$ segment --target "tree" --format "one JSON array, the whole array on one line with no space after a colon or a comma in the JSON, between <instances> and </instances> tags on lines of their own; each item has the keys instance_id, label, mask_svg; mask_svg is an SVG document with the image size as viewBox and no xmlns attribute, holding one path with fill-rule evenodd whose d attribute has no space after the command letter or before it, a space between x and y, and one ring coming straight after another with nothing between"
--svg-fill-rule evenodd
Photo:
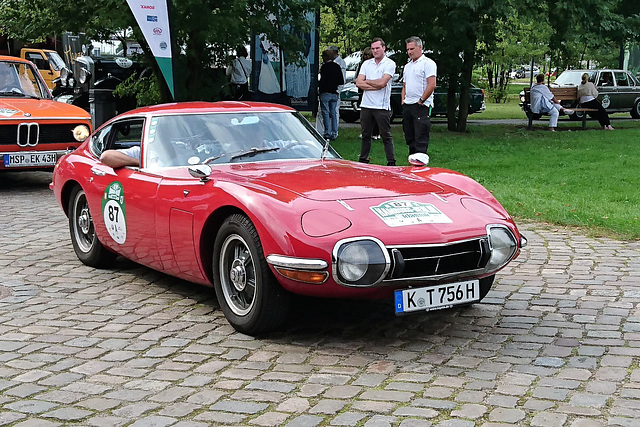
<instances>
[{"instance_id":1,"label":"tree","mask_svg":"<svg viewBox=\"0 0 640 427\"><path fill-rule=\"evenodd\" d=\"M307 10L315 10L318 6L315 0L303 1L295 0L171 0L175 44L173 48L176 72L174 78L177 88L178 100L216 99L221 96L220 92L222 81L211 77L211 68L224 66L228 56L236 45L248 43L252 31L266 34L269 39L281 41L281 47L289 58L295 59L302 48L302 40L286 30L287 25L305 30L310 25L304 17ZM0 32L25 40L36 40L52 34L60 34L65 31L86 33L88 38L105 41L122 28L134 28L134 36L143 48L146 62L152 67L160 87L164 101L170 101L170 95L148 47L125 0L106 0L98 2L81 2L66 0L54 2L42 0L3 0L0 5Z\"/></svg>"}]
</instances>

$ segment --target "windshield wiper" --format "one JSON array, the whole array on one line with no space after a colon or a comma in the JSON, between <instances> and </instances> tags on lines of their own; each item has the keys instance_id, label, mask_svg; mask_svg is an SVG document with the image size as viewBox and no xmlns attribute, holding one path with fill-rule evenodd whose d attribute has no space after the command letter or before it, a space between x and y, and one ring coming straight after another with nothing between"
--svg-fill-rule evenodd
<instances>
[{"instance_id":1,"label":"windshield wiper","mask_svg":"<svg viewBox=\"0 0 640 427\"><path fill-rule=\"evenodd\" d=\"M2 91L1 93L0 91L0 96L7 96L22 97L26 97L36 99L40 99L40 98L36 96L30 95L24 93L13 91Z\"/></svg>"},{"instance_id":2,"label":"windshield wiper","mask_svg":"<svg viewBox=\"0 0 640 427\"><path fill-rule=\"evenodd\" d=\"M243 157L250 156L261 153L274 151L278 151L281 147L268 147L270 148L265 147L261 148L253 147L253 148L235 155L230 158L232 160Z\"/></svg>"}]
</instances>

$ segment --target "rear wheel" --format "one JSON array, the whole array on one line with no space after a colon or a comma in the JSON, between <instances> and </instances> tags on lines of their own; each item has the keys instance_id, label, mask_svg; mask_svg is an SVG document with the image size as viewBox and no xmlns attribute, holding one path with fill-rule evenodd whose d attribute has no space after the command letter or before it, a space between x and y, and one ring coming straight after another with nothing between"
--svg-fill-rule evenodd
<instances>
[{"instance_id":1,"label":"rear wheel","mask_svg":"<svg viewBox=\"0 0 640 427\"><path fill-rule=\"evenodd\" d=\"M348 111L350 112L340 112L339 116L344 122L349 123L355 123L359 118L359 114L356 112Z\"/></svg>"},{"instance_id":2,"label":"rear wheel","mask_svg":"<svg viewBox=\"0 0 640 427\"><path fill-rule=\"evenodd\" d=\"M585 116L586 112L582 111L577 111L572 114L568 116L570 121L582 121L584 116Z\"/></svg>"},{"instance_id":3,"label":"rear wheel","mask_svg":"<svg viewBox=\"0 0 640 427\"><path fill-rule=\"evenodd\" d=\"M69 214L69 225L72 244L75 252L80 261L89 266L97 268L104 268L109 266L114 262L116 255L101 244L96 235L85 192L80 186L76 186L73 190L70 197L68 210Z\"/></svg>"},{"instance_id":4,"label":"rear wheel","mask_svg":"<svg viewBox=\"0 0 640 427\"><path fill-rule=\"evenodd\" d=\"M633 118L636 119L640 119L640 99L638 99L634 104L633 108L630 113Z\"/></svg>"},{"instance_id":5,"label":"rear wheel","mask_svg":"<svg viewBox=\"0 0 640 427\"><path fill-rule=\"evenodd\" d=\"M214 284L218 301L225 316L229 322L237 331L251 335L255 335L274 330L281 326L285 319L289 308L290 295L277 283L264 257L260 240L254 225L245 215L235 214L225 220L216 236L213 259L214 275Z\"/></svg>"}]
</instances>

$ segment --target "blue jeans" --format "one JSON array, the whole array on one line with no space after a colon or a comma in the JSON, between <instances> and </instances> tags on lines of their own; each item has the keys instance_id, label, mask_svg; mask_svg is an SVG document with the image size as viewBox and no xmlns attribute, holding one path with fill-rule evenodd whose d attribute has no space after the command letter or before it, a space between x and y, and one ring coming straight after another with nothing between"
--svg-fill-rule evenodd
<instances>
[{"instance_id":1,"label":"blue jeans","mask_svg":"<svg viewBox=\"0 0 640 427\"><path fill-rule=\"evenodd\" d=\"M322 92L319 97L320 101L321 112L323 119L325 128L324 132L324 136L329 139L333 139L337 138L338 130L338 117L336 113L338 98L338 94L336 93Z\"/></svg>"}]
</instances>

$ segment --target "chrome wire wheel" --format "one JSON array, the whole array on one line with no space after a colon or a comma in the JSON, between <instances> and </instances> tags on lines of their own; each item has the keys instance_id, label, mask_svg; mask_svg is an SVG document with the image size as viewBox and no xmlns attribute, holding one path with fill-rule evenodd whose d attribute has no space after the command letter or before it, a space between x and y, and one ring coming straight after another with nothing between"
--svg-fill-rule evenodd
<instances>
[{"instance_id":1,"label":"chrome wire wheel","mask_svg":"<svg viewBox=\"0 0 640 427\"><path fill-rule=\"evenodd\" d=\"M72 203L72 209L71 213L72 217L72 228L73 236L78 247L83 252L88 253L91 249L95 241L95 231L87 200L84 191L78 191L75 196Z\"/></svg>"},{"instance_id":2,"label":"chrome wire wheel","mask_svg":"<svg viewBox=\"0 0 640 427\"><path fill-rule=\"evenodd\" d=\"M224 241L220 253L219 266L220 264L220 281L225 300L233 313L239 316L245 316L251 311L255 304L256 300L256 267L249 248L245 240L239 234L231 234Z\"/></svg>"}]
</instances>

